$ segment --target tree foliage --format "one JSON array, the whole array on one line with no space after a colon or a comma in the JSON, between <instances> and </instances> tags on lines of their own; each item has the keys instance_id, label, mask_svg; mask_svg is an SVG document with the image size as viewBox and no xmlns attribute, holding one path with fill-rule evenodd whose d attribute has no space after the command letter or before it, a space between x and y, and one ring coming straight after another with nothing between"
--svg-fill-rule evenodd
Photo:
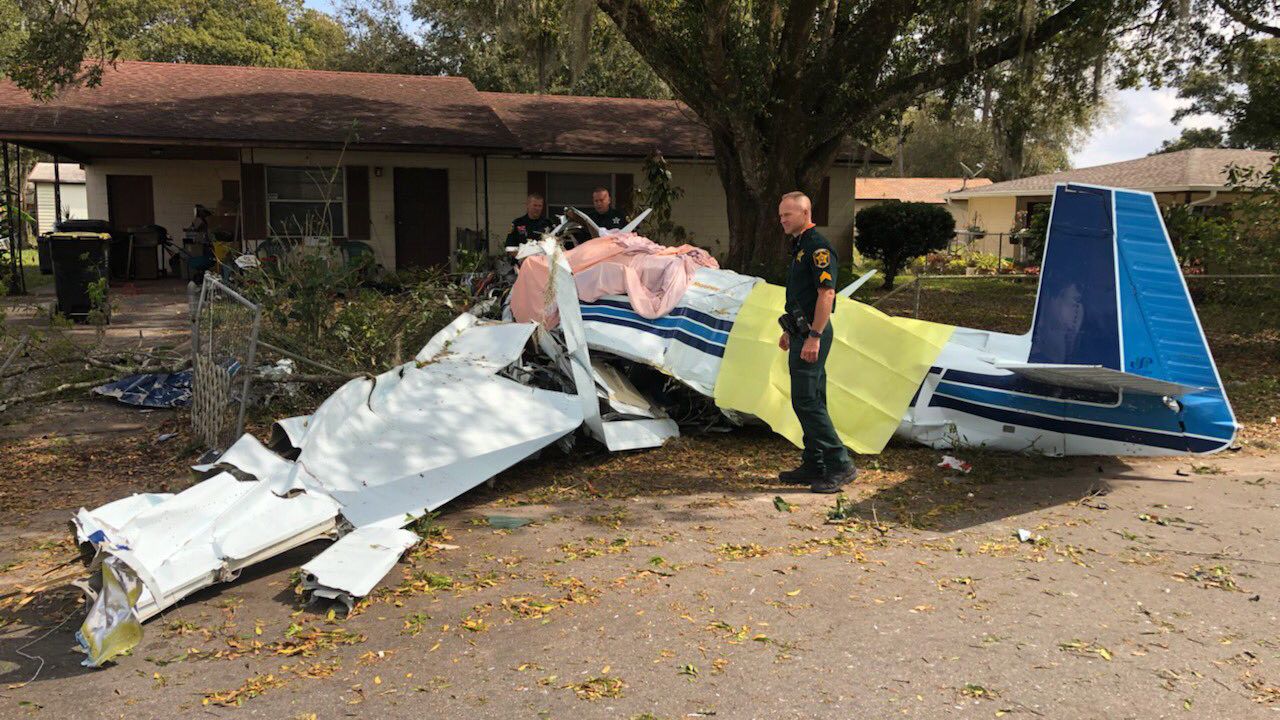
<instances>
[{"instance_id":1,"label":"tree foliage","mask_svg":"<svg viewBox=\"0 0 1280 720\"><path fill-rule=\"evenodd\" d=\"M468 77L479 89L492 91L564 93L621 97L669 97L669 91L607 19L590 5L576 0L413 0L412 15L429 28L422 45L440 72Z\"/></svg>"},{"instance_id":2,"label":"tree foliage","mask_svg":"<svg viewBox=\"0 0 1280 720\"><path fill-rule=\"evenodd\" d=\"M645 233L651 239L659 243L672 242L684 243L688 240L686 229L672 220L672 212L675 201L684 196L684 190L675 184L673 175L665 159L660 152L655 151L646 158L642 169L643 183L636 191L636 201L630 205L637 211L647 208L652 211L645 224Z\"/></svg>"},{"instance_id":3,"label":"tree foliage","mask_svg":"<svg viewBox=\"0 0 1280 720\"><path fill-rule=\"evenodd\" d=\"M1003 125L996 124L990 111L984 121L980 109L965 103L947 107L941 98L934 96L903 114L904 129L901 145L894 137L880 143L876 147L887 155L901 154L900 164L896 163L888 172L908 177L957 177L963 174L962 162L974 171L982 165L981 175L997 182L1025 176L1056 172L1070 167L1070 151L1101 115L1105 103L1099 102L1081 117L1054 116L1051 106L1030 111L1044 119L1032 122L1020 139L1019 159L1015 168L1002 148Z\"/></svg>"},{"instance_id":4,"label":"tree foliage","mask_svg":"<svg viewBox=\"0 0 1280 720\"><path fill-rule=\"evenodd\" d=\"M1201 148L1220 148L1227 147L1227 141L1225 133L1220 129L1209 127L1202 128L1184 128L1177 138L1163 141L1160 147L1149 155L1153 155L1190 149Z\"/></svg>"},{"instance_id":5,"label":"tree foliage","mask_svg":"<svg viewBox=\"0 0 1280 720\"><path fill-rule=\"evenodd\" d=\"M1178 97L1192 101L1174 115L1175 121L1188 115L1204 113L1218 115L1226 120L1226 145L1233 147L1268 149L1280 149L1280 38L1252 40L1234 48L1215 65L1190 69L1179 81Z\"/></svg>"},{"instance_id":6,"label":"tree foliage","mask_svg":"<svg viewBox=\"0 0 1280 720\"><path fill-rule=\"evenodd\" d=\"M912 260L931 252L945 249L955 234L955 219L944 207L934 204L910 202L887 202L862 209L856 214L855 223L857 229L856 246L861 255L878 260L882 263L885 279L884 288L892 288L899 272Z\"/></svg>"},{"instance_id":7,"label":"tree foliage","mask_svg":"<svg viewBox=\"0 0 1280 720\"><path fill-rule=\"evenodd\" d=\"M677 97L687 103L711 130L719 174L726 190L731 240L729 266L759 274L784 259L774 216L778 196L794 188L813 194L850 138L865 139L931 91L957 92L987 71L1008 61L1092 36L1096 47L1106 47L1116 40L1107 30L1136 15L1149 5L1145 0L1039 0L995 0L957 5L953 2L881 0L776 0L761 2L742 0L596 0Z\"/></svg>"}]
</instances>

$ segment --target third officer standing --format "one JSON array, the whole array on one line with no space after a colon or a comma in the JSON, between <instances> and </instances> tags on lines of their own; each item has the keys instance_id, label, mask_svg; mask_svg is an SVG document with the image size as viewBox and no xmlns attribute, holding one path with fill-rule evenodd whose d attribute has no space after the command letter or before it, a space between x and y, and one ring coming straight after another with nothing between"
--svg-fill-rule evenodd
<instances>
[{"instance_id":1,"label":"third officer standing","mask_svg":"<svg viewBox=\"0 0 1280 720\"><path fill-rule=\"evenodd\" d=\"M530 240L539 240L543 234L553 229L552 222L546 217L544 197L537 193L532 193L527 196L526 209L526 214L512 221L511 229L506 239L505 250L510 254L514 255L517 251L519 246Z\"/></svg>"},{"instance_id":2,"label":"third officer standing","mask_svg":"<svg viewBox=\"0 0 1280 720\"><path fill-rule=\"evenodd\" d=\"M814 493L834 493L856 476L856 469L831 420L827 408L825 364L830 350L833 336L831 317L834 311L838 260L828 241L817 231L811 219L812 207L810 199L799 191L784 195L779 206L780 224L792 240L791 259L787 279L785 313L779 320L784 329L779 341L780 349L789 352L790 392L792 405L803 431L802 463L798 468L781 473L779 479L785 482L809 485Z\"/></svg>"}]
</instances>

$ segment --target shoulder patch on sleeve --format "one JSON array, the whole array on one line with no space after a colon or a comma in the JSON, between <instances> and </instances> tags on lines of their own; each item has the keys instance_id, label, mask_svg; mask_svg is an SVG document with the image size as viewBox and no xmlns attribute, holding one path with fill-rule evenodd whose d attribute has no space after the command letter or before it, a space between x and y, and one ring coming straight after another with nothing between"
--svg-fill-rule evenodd
<instances>
[{"instance_id":1,"label":"shoulder patch on sleeve","mask_svg":"<svg viewBox=\"0 0 1280 720\"><path fill-rule=\"evenodd\" d=\"M826 249L816 249L812 254L814 265L819 268L825 268L829 266L831 260L830 251Z\"/></svg>"},{"instance_id":2,"label":"shoulder patch on sleeve","mask_svg":"<svg viewBox=\"0 0 1280 720\"><path fill-rule=\"evenodd\" d=\"M820 275L818 279L819 283L826 282L832 282L833 279L830 273L824 270Z\"/></svg>"}]
</instances>

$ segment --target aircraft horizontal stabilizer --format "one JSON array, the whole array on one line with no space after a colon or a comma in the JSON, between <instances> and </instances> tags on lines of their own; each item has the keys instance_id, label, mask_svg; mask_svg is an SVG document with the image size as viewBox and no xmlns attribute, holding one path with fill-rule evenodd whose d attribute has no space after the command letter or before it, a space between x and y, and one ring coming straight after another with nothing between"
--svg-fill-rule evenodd
<instances>
[{"instance_id":1,"label":"aircraft horizontal stabilizer","mask_svg":"<svg viewBox=\"0 0 1280 720\"><path fill-rule=\"evenodd\" d=\"M996 362L995 367L1007 370L1025 378L1044 383L1079 389L1107 391L1126 391L1150 395L1175 397L1211 389L1151 378L1097 365L1054 364L1032 363Z\"/></svg>"}]
</instances>

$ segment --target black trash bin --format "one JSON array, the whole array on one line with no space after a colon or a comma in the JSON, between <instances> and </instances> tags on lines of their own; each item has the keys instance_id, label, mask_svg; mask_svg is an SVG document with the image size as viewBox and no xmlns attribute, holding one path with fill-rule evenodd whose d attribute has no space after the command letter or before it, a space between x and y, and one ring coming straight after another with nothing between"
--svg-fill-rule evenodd
<instances>
[{"instance_id":1,"label":"black trash bin","mask_svg":"<svg viewBox=\"0 0 1280 720\"><path fill-rule=\"evenodd\" d=\"M106 233L80 232L57 232L47 235L51 254L58 312L74 320L85 321L94 307L90 289L95 286L100 287L103 293L104 311L109 312L109 303L106 298L109 268L111 235Z\"/></svg>"},{"instance_id":2,"label":"black trash bin","mask_svg":"<svg viewBox=\"0 0 1280 720\"><path fill-rule=\"evenodd\" d=\"M53 273L52 262L49 246L48 234L37 236L38 265L40 273L44 275L49 275Z\"/></svg>"}]
</instances>

